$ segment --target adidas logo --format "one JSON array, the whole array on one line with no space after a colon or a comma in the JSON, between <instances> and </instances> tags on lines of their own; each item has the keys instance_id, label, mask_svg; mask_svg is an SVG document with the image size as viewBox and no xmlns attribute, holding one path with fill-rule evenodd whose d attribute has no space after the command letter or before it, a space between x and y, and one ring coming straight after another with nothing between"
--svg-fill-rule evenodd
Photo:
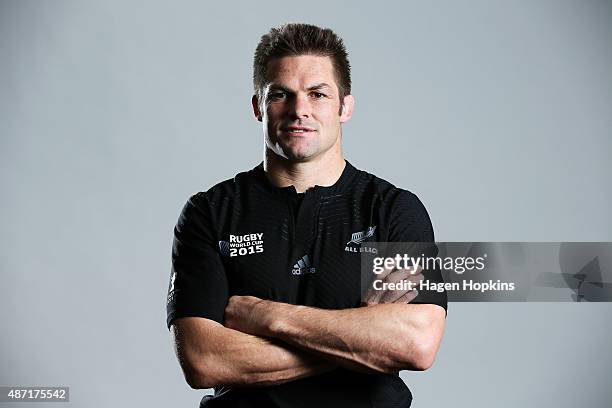
<instances>
[{"instance_id":1,"label":"adidas logo","mask_svg":"<svg viewBox=\"0 0 612 408\"><path fill-rule=\"evenodd\" d=\"M316 272L316 268L312 266L308 255L305 255L293 265L292 272L293 275L311 274Z\"/></svg>"},{"instance_id":2,"label":"adidas logo","mask_svg":"<svg viewBox=\"0 0 612 408\"><path fill-rule=\"evenodd\" d=\"M356 244L360 244L367 239L373 236L375 232L376 228L376 226L371 226L369 227L368 227L367 231L362 231L354 233L351 236L351 240L345 245L349 245L352 243Z\"/></svg>"}]
</instances>

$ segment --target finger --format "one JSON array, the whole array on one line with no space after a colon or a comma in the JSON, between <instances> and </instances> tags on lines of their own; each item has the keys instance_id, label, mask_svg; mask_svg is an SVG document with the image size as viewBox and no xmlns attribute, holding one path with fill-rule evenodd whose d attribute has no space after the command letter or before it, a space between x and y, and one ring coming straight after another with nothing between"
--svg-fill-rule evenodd
<instances>
[{"instance_id":1,"label":"finger","mask_svg":"<svg viewBox=\"0 0 612 408\"><path fill-rule=\"evenodd\" d=\"M408 280L404 280L399 282L402 285L398 285L393 289L388 289L384 291L380 297L379 302L382 303L393 303L410 291L416 290L417 286Z\"/></svg>"},{"instance_id":2,"label":"finger","mask_svg":"<svg viewBox=\"0 0 612 408\"><path fill-rule=\"evenodd\" d=\"M389 275L397 269L393 267L391 268L384 267L382 272L376 276L376 279L380 279L383 280Z\"/></svg>"},{"instance_id":3,"label":"finger","mask_svg":"<svg viewBox=\"0 0 612 408\"><path fill-rule=\"evenodd\" d=\"M367 304L378 304L382 295L381 291L377 290L372 286L371 285L365 296L364 301Z\"/></svg>"},{"instance_id":4,"label":"finger","mask_svg":"<svg viewBox=\"0 0 612 408\"><path fill-rule=\"evenodd\" d=\"M392 273L385 279L385 282L398 282L403 280L412 282L416 284L420 283L423 280L424 276L420 274L413 275L404 270L400 270Z\"/></svg>"},{"instance_id":5,"label":"finger","mask_svg":"<svg viewBox=\"0 0 612 408\"><path fill-rule=\"evenodd\" d=\"M389 275L383 282L385 288L377 291L377 296L376 300L380 303L392 303L407 292L419 288L419 283L423 276L421 275L411 275L404 270L399 270Z\"/></svg>"},{"instance_id":6,"label":"finger","mask_svg":"<svg viewBox=\"0 0 612 408\"><path fill-rule=\"evenodd\" d=\"M386 276L386 278L382 280L387 283L393 283L398 282L402 280L408 279L411 275L405 270L397 270Z\"/></svg>"},{"instance_id":7,"label":"finger","mask_svg":"<svg viewBox=\"0 0 612 408\"><path fill-rule=\"evenodd\" d=\"M418 274L416 275L412 275L410 276L406 279L404 279L413 283L413 285L418 285L423 281L424 277L424 275L422 274Z\"/></svg>"},{"instance_id":8,"label":"finger","mask_svg":"<svg viewBox=\"0 0 612 408\"><path fill-rule=\"evenodd\" d=\"M406 282L410 282L412 286L416 288L416 287L420 286L421 282L423 281L424 277L421 273L417 275L409 275L401 280Z\"/></svg>"},{"instance_id":9,"label":"finger","mask_svg":"<svg viewBox=\"0 0 612 408\"><path fill-rule=\"evenodd\" d=\"M414 265L416 266L412 266L410 269L412 275L420 274L423 270L421 266L419 265Z\"/></svg>"},{"instance_id":10,"label":"finger","mask_svg":"<svg viewBox=\"0 0 612 408\"><path fill-rule=\"evenodd\" d=\"M418 287L423 278L422 273L412 274L415 271L420 271L423 269L417 266L416 268L388 269L376 277L376 278L382 281L385 285L390 284L397 284L403 281L407 283L410 282L410 286L403 286L403 288L398 287L397 289L379 289L377 290L370 286L362 302L368 305L383 303L392 303L402 296L408 291ZM380 278L385 275L385 278Z\"/></svg>"},{"instance_id":11,"label":"finger","mask_svg":"<svg viewBox=\"0 0 612 408\"><path fill-rule=\"evenodd\" d=\"M418 290L415 289L406 293L393 302L394 303L409 303L413 300L418 296Z\"/></svg>"}]
</instances>

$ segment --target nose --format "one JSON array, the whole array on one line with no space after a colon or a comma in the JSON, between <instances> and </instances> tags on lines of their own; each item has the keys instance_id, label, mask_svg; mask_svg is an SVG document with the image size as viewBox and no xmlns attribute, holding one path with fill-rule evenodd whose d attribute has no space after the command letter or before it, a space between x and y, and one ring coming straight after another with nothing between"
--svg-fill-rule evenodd
<instances>
[{"instance_id":1,"label":"nose","mask_svg":"<svg viewBox=\"0 0 612 408\"><path fill-rule=\"evenodd\" d=\"M291 107L292 113L295 118L306 118L310 117L311 113L311 108L310 101L307 95L297 94L293 99L293 103Z\"/></svg>"}]
</instances>

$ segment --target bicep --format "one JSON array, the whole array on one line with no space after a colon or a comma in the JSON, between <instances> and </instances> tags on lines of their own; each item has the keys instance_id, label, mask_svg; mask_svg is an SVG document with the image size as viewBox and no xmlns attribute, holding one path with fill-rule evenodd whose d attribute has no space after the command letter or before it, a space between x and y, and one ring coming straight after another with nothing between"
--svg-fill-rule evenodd
<instances>
[{"instance_id":1,"label":"bicep","mask_svg":"<svg viewBox=\"0 0 612 408\"><path fill-rule=\"evenodd\" d=\"M394 243L389 245L387 249L392 255L398 254L406 254L411 257L424 259L438 256L438 248L435 242L433 227L428 213L425 207L418 197L412 193L401 189L392 200L392 207L390 220L388 241ZM435 305L443 308L445 317L448 305L447 293L442 285L444 280L440 269L435 262L433 267L423 269L424 280L430 285L418 285L418 295L410 304Z\"/></svg>"},{"instance_id":2,"label":"bicep","mask_svg":"<svg viewBox=\"0 0 612 408\"><path fill-rule=\"evenodd\" d=\"M174 319L182 317L201 317L222 323L224 312L228 297L228 284L224 265L220 255L214 231L215 227L205 197L197 195L191 198L184 207L174 230L174 237L172 249L172 270L168 292L167 303L167 325L169 329Z\"/></svg>"}]
</instances>

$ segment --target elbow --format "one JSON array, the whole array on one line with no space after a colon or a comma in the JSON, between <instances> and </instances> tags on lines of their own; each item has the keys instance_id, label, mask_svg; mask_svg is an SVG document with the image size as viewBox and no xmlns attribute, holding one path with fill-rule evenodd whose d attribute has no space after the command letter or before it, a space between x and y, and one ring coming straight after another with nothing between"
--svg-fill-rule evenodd
<instances>
[{"instance_id":1,"label":"elbow","mask_svg":"<svg viewBox=\"0 0 612 408\"><path fill-rule=\"evenodd\" d=\"M432 367L435 360L435 351L425 350L415 354L410 363L413 371L423 371L427 370Z\"/></svg>"},{"instance_id":2,"label":"elbow","mask_svg":"<svg viewBox=\"0 0 612 408\"><path fill-rule=\"evenodd\" d=\"M185 375L186 382L193 390L213 388L218 385L211 379L206 377L191 375Z\"/></svg>"},{"instance_id":3,"label":"elbow","mask_svg":"<svg viewBox=\"0 0 612 408\"><path fill-rule=\"evenodd\" d=\"M189 366L191 367L183 367L183 373L186 381L189 386L193 389L203 389L214 388L222 385L218 378L210 371L202 367Z\"/></svg>"},{"instance_id":4,"label":"elbow","mask_svg":"<svg viewBox=\"0 0 612 408\"><path fill-rule=\"evenodd\" d=\"M406 369L416 371L425 371L432 367L439 349L444 329L444 319L441 313L442 309L437 307L436 312L437 316L422 321L413 329L405 333L400 352L396 355L403 366L401 369Z\"/></svg>"},{"instance_id":5,"label":"elbow","mask_svg":"<svg viewBox=\"0 0 612 408\"><path fill-rule=\"evenodd\" d=\"M432 367L434 362L437 351L437 347L421 346L416 346L413 344L403 348L402 351L398 352L393 359L393 367L387 367L387 372L396 372L401 370L424 371Z\"/></svg>"},{"instance_id":6,"label":"elbow","mask_svg":"<svg viewBox=\"0 0 612 408\"><path fill-rule=\"evenodd\" d=\"M205 389L214 388L222 385L217 381L214 378L200 375L186 375L185 377L186 381L191 388L195 390L200 389Z\"/></svg>"}]
</instances>

